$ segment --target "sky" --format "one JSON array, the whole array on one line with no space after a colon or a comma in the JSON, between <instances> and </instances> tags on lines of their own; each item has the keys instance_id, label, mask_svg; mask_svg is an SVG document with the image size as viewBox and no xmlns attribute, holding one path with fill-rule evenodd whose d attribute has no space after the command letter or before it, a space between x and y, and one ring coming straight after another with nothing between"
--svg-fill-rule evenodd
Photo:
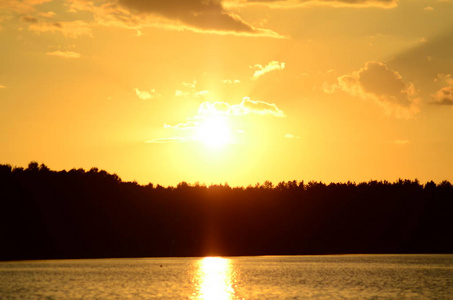
<instances>
[{"instance_id":1,"label":"sky","mask_svg":"<svg viewBox=\"0 0 453 300\"><path fill-rule=\"evenodd\" d=\"M268 180L274 183L291 180L334 182L410 179L439 182L453 179L453 0L117 0L0 0L0 163L24 168L32 161L43 163L53 170L96 167L118 175L124 181L136 181L141 184L175 185L180 182L245 186Z\"/></svg>"}]
</instances>

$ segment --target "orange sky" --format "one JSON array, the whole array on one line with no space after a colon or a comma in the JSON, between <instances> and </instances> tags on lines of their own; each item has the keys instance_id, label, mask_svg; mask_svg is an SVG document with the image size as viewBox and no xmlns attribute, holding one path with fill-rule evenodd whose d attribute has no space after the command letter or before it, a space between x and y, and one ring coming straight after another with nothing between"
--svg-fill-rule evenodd
<instances>
[{"instance_id":1,"label":"orange sky","mask_svg":"<svg viewBox=\"0 0 453 300\"><path fill-rule=\"evenodd\" d=\"M94 0L2 0L0 6L0 163L23 167L33 160L55 170L97 167L119 175L123 180L174 186L181 181L207 183L228 183L232 186L253 184L267 180L277 183L283 180L320 180L325 182L412 179L441 181L453 179L453 0L231 0L227 1L177 0Z\"/></svg>"}]
</instances>

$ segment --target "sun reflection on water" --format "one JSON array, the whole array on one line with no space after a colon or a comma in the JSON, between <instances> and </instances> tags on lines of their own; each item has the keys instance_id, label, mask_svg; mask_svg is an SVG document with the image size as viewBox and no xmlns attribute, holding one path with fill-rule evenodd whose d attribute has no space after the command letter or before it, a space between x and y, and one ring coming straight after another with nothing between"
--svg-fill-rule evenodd
<instances>
[{"instance_id":1,"label":"sun reflection on water","mask_svg":"<svg viewBox=\"0 0 453 300\"><path fill-rule=\"evenodd\" d=\"M198 292L197 299L234 299L234 290L232 284L232 280L233 274L230 260L228 259L217 257L206 257L198 262Z\"/></svg>"}]
</instances>

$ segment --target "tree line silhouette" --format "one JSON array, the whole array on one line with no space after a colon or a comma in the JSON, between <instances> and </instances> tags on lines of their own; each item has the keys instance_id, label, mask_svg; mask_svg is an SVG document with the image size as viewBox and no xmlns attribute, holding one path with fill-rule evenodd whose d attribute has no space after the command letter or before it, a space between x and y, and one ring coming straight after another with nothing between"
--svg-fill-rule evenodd
<instances>
[{"instance_id":1,"label":"tree line silhouette","mask_svg":"<svg viewBox=\"0 0 453 300\"><path fill-rule=\"evenodd\" d=\"M431 181L423 185L416 180L381 181L334 183L288 181L273 185L270 181L246 187L231 187L226 184L208 186L183 182L174 187L164 187L152 184L140 185L135 182L123 182L118 176L96 168L89 170L52 171L43 164L31 162L26 169L0 164L0 260L69 258L180 256L229 255L281 255L367 253L453 253L453 186L447 181L437 184Z\"/></svg>"}]
</instances>

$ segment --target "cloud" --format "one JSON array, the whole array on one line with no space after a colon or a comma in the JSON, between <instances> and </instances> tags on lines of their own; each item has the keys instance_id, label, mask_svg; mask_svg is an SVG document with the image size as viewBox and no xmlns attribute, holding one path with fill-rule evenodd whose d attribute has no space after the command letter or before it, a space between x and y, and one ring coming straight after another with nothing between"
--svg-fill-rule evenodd
<instances>
[{"instance_id":1,"label":"cloud","mask_svg":"<svg viewBox=\"0 0 453 300\"><path fill-rule=\"evenodd\" d=\"M0 0L0 11L5 10L11 18L16 13L21 21L29 24L28 29L36 33L50 32L52 33L59 32L63 34L65 37L76 38L83 35L92 36L91 29L92 24L79 20L73 20L69 21L55 22L43 22L37 17L48 19L54 17L56 14L52 11L38 11L38 6L45 3L53 1L51 0L24 0L20 1L16 0ZM83 2L86 0L75 0L76 3L78 1Z\"/></svg>"},{"instance_id":2,"label":"cloud","mask_svg":"<svg viewBox=\"0 0 453 300\"><path fill-rule=\"evenodd\" d=\"M21 21L29 23L37 23L38 21L38 19L34 17L30 16L22 16L20 19Z\"/></svg>"},{"instance_id":3,"label":"cloud","mask_svg":"<svg viewBox=\"0 0 453 300\"><path fill-rule=\"evenodd\" d=\"M254 114L263 116L268 115L278 117L285 117L285 115L275 104L262 101L255 101L245 96L240 104L230 104L226 102L217 101L213 102L205 102L201 103L196 114L185 122L182 122L175 125L164 124L163 127L176 135L182 136L185 138L156 139L148 141L148 143L159 143L181 141L179 142L201 141L209 143L215 141L214 143L227 143L236 142L241 139L245 131L237 127L250 115ZM233 119L242 119L241 122L229 122ZM247 119L253 122L254 118ZM297 136L292 138L298 139Z\"/></svg>"},{"instance_id":4,"label":"cloud","mask_svg":"<svg viewBox=\"0 0 453 300\"><path fill-rule=\"evenodd\" d=\"M233 107L233 110L239 111L244 114L253 114L268 115L272 115L278 117L285 117L285 116L284 112L277 107L274 103L268 103L263 101L255 100L250 100L250 98L246 97L245 97L239 106L239 110L236 110L236 106Z\"/></svg>"},{"instance_id":5,"label":"cloud","mask_svg":"<svg viewBox=\"0 0 453 300\"><path fill-rule=\"evenodd\" d=\"M160 94L159 94L153 89L148 92L149 91L140 91L137 87L135 90L136 94L139 98L143 100L154 99L160 97Z\"/></svg>"},{"instance_id":6,"label":"cloud","mask_svg":"<svg viewBox=\"0 0 453 300\"><path fill-rule=\"evenodd\" d=\"M76 52L68 51L55 51L51 52L47 52L46 54L50 56L56 56L64 58L80 58L81 54Z\"/></svg>"},{"instance_id":7,"label":"cloud","mask_svg":"<svg viewBox=\"0 0 453 300\"><path fill-rule=\"evenodd\" d=\"M202 103L201 103L198 110L198 114L204 115L211 114L231 114L232 110L231 109L231 105L225 102L204 102Z\"/></svg>"},{"instance_id":8,"label":"cloud","mask_svg":"<svg viewBox=\"0 0 453 300\"><path fill-rule=\"evenodd\" d=\"M241 81L237 79L233 80L229 79L224 79L226 80L222 80L222 83L227 84L239 84L240 82Z\"/></svg>"},{"instance_id":9,"label":"cloud","mask_svg":"<svg viewBox=\"0 0 453 300\"><path fill-rule=\"evenodd\" d=\"M37 33L48 32L54 33L55 32L60 32L66 37L72 38L76 38L80 36L85 35L92 37L91 29L89 24L83 21L77 20L79 21L65 22L32 22L29 26L29 30L33 31Z\"/></svg>"},{"instance_id":10,"label":"cloud","mask_svg":"<svg viewBox=\"0 0 453 300\"><path fill-rule=\"evenodd\" d=\"M182 85L187 88L194 89L195 89L197 85L197 81L195 80L192 82L183 82Z\"/></svg>"},{"instance_id":11,"label":"cloud","mask_svg":"<svg viewBox=\"0 0 453 300\"><path fill-rule=\"evenodd\" d=\"M230 6L239 5L237 6L257 5L262 5L267 6L271 8L294 8L310 6L315 6L346 7L368 7L389 8L393 8L398 6L399 0L233 0L228 2Z\"/></svg>"},{"instance_id":12,"label":"cloud","mask_svg":"<svg viewBox=\"0 0 453 300\"><path fill-rule=\"evenodd\" d=\"M452 74L439 74L435 81L439 82L444 86L437 91L432 97L434 100L432 104L444 106L453 106L453 79L451 75Z\"/></svg>"},{"instance_id":13,"label":"cloud","mask_svg":"<svg viewBox=\"0 0 453 300\"><path fill-rule=\"evenodd\" d=\"M126 7L139 14L152 14L162 16L168 19L177 21L194 28L205 30L222 31L239 32L252 34L261 32L260 30L247 23L238 16L224 9L221 1L217 0L168 0L164 1L160 0L119 0L120 5Z\"/></svg>"},{"instance_id":14,"label":"cloud","mask_svg":"<svg viewBox=\"0 0 453 300\"><path fill-rule=\"evenodd\" d=\"M55 12L51 11L46 11L48 12L41 12L40 11L39 16L46 18L51 18L55 16Z\"/></svg>"},{"instance_id":15,"label":"cloud","mask_svg":"<svg viewBox=\"0 0 453 300\"><path fill-rule=\"evenodd\" d=\"M175 91L175 96L178 97L182 97L186 98L188 97L197 98L208 97L209 95L209 91L205 90L197 90L197 81L195 80L192 82L183 82L182 84L183 88L181 90L179 89Z\"/></svg>"},{"instance_id":16,"label":"cloud","mask_svg":"<svg viewBox=\"0 0 453 300\"><path fill-rule=\"evenodd\" d=\"M264 115L269 115L277 117L285 117L284 112L277 107L274 103L269 103L262 101L252 100L248 97L244 97L241 103L232 105L228 103L219 101L213 102L205 102L201 103L197 111L197 115L186 122L173 125L164 124L164 128L181 129L189 129L198 128L202 123L193 120L205 119L207 116L218 115L243 116L251 114Z\"/></svg>"},{"instance_id":17,"label":"cloud","mask_svg":"<svg viewBox=\"0 0 453 300\"><path fill-rule=\"evenodd\" d=\"M222 0L103 0L98 1L84 0L65 0L64 4L70 13L85 12L91 13L93 21L90 25L114 26L136 30L146 27L160 28L170 30L189 30L195 32L226 35L257 36L276 38L286 38L271 30L264 28L259 28L248 23L232 11L225 8ZM33 14L47 18L52 17L56 14L52 12L36 12L37 6L53 0L0 0L0 11L4 10L21 15L28 15ZM49 23L33 27L34 31L45 31L56 32L55 28Z\"/></svg>"},{"instance_id":18,"label":"cloud","mask_svg":"<svg viewBox=\"0 0 453 300\"><path fill-rule=\"evenodd\" d=\"M3 89L7 87L3 85L0 85L0 89Z\"/></svg>"},{"instance_id":19,"label":"cloud","mask_svg":"<svg viewBox=\"0 0 453 300\"><path fill-rule=\"evenodd\" d=\"M191 129L199 127L200 124L198 122L188 121L189 122L181 123L180 123L176 125L172 125L164 124L164 128L182 129Z\"/></svg>"},{"instance_id":20,"label":"cloud","mask_svg":"<svg viewBox=\"0 0 453 300\"><path fill-rule=\"evenodd\" d=\"M82 0L68 0L70 4L70 11L88 11L92 12L97 23L108 26L116 26L129 28L137 30L144 27L156 27L173 30L189 30L197 32L221 34L229 34L255 36L264 36L276 38L284 38L270 29L257 28L243 20L237 15L232 12L225 9L221 0L108 0L98 3Z\"/></svg>"},{"instance_id":21,"label":"cloud","mask_svg":"<svg viewBox=\"0 0 453 300\"><path fill-rule=\"evenodd\" d=\"M414 43L414 46L404 51L392 58L389 62L393 66L400 68L411 74L411 77L416 78L421 82L429 82L440 73L452 73L452 69L453 37L453 31L451 27L450 29L436 36L430 36L425 43Z\"/></svg>"},{"instance_id":22,"label":"cloud","mask_svg":"<svg viewBox=\"0 0 453 300\"><path fill-rule=\"evenodd\" d=\"M47 2L51 2L53 0L24 0L20 1L16 0L1 0L0 3L0 10L7 10L15 12L21 14L30 13L34 11L35 11L35 6L37 6Z\"/></svg>"},{"instance_id":23,"label":"cloud","mask_svg":"<svg viewBox=\"0 0 453 300\"><path fill-rule=\"evenodd\" d=\"M435 100L436 101L432 104L447 106L452 106L453 104L453 86L448 86L450 87L444 87L437 91L436 94L432 95Z\"/></svg>"},{"instance_id":24,"label":"cloud","mask_svg":"<svg viewBox=\"0 0 453 300\"><path fill-rule=\"evenodd\" d=\"M272 61L265 66L264 67L260 64L256 64L252 67L259 69L255 71L252 77L252 79L256 80L257 79L263 75L272 71L277 70L282 70L285 68L285 64L284 62Z\"/></svg>"},{"instance_id":25,"label":"cloud","mask_svg":"<svg viewBox=\"0 0 453 300\"><path fill-rule=\"evenodd\" d=\"M271 115L277 117L285 117L284 112L277 107L274 103L269 103L262 101L256 100L252 100L248 97L244 97L241 103L235 105L231 105L225 102L205 102L200 105L198 112L200 115L211 114L218 114L235 115L235 116L252 114L265 115Z\"/></svg>"},{"instance_id":26,"label":"cloud","mask_svg":"<svg viewBox=\"0 0 453 300\"><path fill-rule=\"evenodd\" d=\"M438 74L436 79L433 81L438 82L439 82L444 85L453 86L453 79L451 74Z\"/></svg>"},{"instance_id":27,"label":"cloud","mask_svg":"<svg viewBox=\"0 0 453 300\"><path fill-rule=\"evenodd\" d=\"M96 7L94 3L94 2L87 0L65 0L68 7L68 12L75 13L79 12L80 11L94 11ZM99 6L100 7L104 5Z\"/></svg>"},{"instance_id":28,"label":"cloud","mask_svg":"<svg viewBox=\"0 0 453 300\"><path fill-rule=\"evenodd\" d=\"M193 98L205 97L209 95L209 91L206 90L196 91L195 90L191 91L176 90L175 92L175 96L178 97L195 97Z\"/></svg>"},{"instance_id":29,"label":"cloud","mask_svg":"<svg viewBox=\"0 0 453 300\"><path fill-rule=\"evenodd\" d=\"M365 99L369 99L373 100L384 109L387 115L392 115L398 118L410 118L420 111L420 99L416 97L415 89L412 83L405 83L399 73L388 69L387 65L381 62L376 62L372 61L366 63L364 67L359 70L348 75L344 75L337 78L337 84L330 86L324 85L324 92L331 93L340 90L355 96Z\"/></svg>"}]
</instances>

